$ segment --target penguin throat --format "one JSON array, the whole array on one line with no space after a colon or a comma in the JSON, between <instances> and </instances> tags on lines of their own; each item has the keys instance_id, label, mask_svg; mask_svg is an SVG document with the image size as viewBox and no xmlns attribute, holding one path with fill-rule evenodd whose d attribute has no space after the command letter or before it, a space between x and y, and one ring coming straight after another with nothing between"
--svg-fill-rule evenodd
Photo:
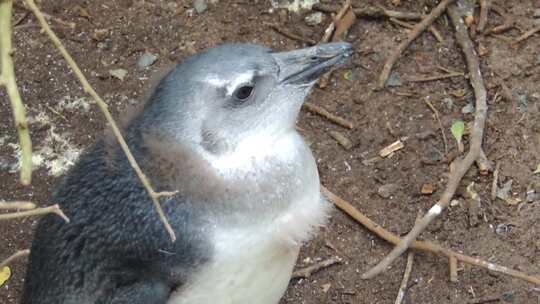
<instances>
[{"instance_id":1,"label":"penguin throat","mask_svg":"<svg viewBox=\"0 0 540 304\"><path fill-rule=\"evenodd\" d=\"M296 132L292 131L278 136L267 135L265 136L253 136L247 137L235 144L234 148L223 151L217 154L207 151L204 154L207 161L219 172L236 171L250 171L264 169L264 167L270 165L271 160L285 161L286 162L294 159L298 152L298 147L301 143L300 137Z\"/></svg>"}]
</instances>

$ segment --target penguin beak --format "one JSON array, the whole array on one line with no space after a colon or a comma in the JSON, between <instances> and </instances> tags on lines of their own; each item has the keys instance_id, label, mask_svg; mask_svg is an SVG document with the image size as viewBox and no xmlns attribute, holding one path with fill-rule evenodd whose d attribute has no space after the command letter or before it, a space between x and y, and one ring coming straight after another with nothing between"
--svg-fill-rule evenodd
<instances>
[{"instance_id":1,"label":"penguin beak","mask_svg":"<svg viewBox=\"0 0 540 304\"><path fill-rule=\"evenodd\" d=\"M322 44L307 48L287 52L271 53L280 68L278 78L280 83L300 86L311 85L323 74L330 70L343 64L352 53L352 48L351 44L344 42Z\"/></svg>"}]
</instances>

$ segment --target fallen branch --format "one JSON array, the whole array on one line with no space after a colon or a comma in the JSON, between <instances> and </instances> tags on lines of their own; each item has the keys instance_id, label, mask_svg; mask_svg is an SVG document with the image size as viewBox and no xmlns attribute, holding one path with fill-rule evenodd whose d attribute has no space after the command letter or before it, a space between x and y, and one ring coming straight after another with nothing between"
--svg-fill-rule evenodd
<instances>
[{"instance_id":1,"label":"fallen branch","mask_svg":"<svg viewBox=\"0 0 540 304\"><path fill-rule=\"evenodd\" d=\"M13 114L14 124L18 134L21 152L20 164L20 183L27 186L31 183L32 169L32 145L26 118L26 112L19 92L17 87L12 59L13 53L11 37L11 30L12 0L2 0L0 3L0 64L1 68L0 75L0 86L5 86L10 101Z\"/></svg>"},{"instance_id":2,"label":"fallen branch","mask_svg":"<svg viewBox=\"0 0 540 304\"><path fill-rule=\"evenodd\" d=\"M304 102L303 107L304 107L309 111L317 114L325 118L338 125L348 129L353 129L355 125L351 122L345 119L335 115L331 113L325 109L309 102Z\"/></svg>"},{"instance_id":3,"label":"fallen branch","mask_svg":"<svg viewBox=\"0 0 540 304\"><path fill-rule=\"evenodd\" d=\"M487 111L487 95L482 76L478 57L474 49L474 45L469 36L465 25L455 5L448 6L448 13L456 31L456 38L464 53L469 71L470 81L476 98L475 103L476 110L474 123L471 131L470 148L468 153L463 159L459 158L454 161L454 169L450 174L446 188L438 202L434 205L418 224L416 224L413 228L391 252L388 256L383 259L379 264L361 276L365 279L371 278L383 271L398 257L403 253L420 234L449 204L457 189L462 178L471 166L481 155L482 149L481 147Z\"/></svg>"},{"instance_id":4,"label":"fallen branch","mask_svg":"<svg viewBox=\"0 0 540 304\"><path fill-rule=\"evenodd\" d=\"M69 218L66 216L60 208L58 204L56 204L51 206L42 208L38 208L26 211L15 212L0 214L0 220L5 220L18 218L31 216L42 215L52 213L56 214L66 221L68 223L70 222Z\"/></svg>"},{"instance_id":5,"label":"fallen branch","mask_svg":"<svg viewBox=\"0 0 540 304\"><path fill-rule=\"evenodd\" d=\"M302 269L296 270L292 275L291 279L305 278L309 278L310 276L324 268L326 268L335 264L341 263L342 260L338 257L334 257L327 259L315 264L311 266L306 267Z\"/></svg>"},{"instance_id":6,"label":"fallen branch","mask_svg":"<svg viewBox=\"0 0 540 304\"><path fill-rule=\"evenodd\" d=\"M540 26L538 26L524 33L515 40L512 44L515 45L520 43L521 42L526 40L535 34L539 32L540 32Z\"/></svg>"},{"instance_id":7,"label":"fallen branch","mask_svg":"<svg viewBox=\"0 0 540 304\"><path fill-rule=\"evenodd\" d=\"M432 111L434 114L437 121L439 125L440 130L442 134L443 142L445 150L445 156L449 155L448 154L448 145L447 138L445 132L444 127L441 120L440 121L440 116L438 111L435 107L429 100L428 98L424 98L423 100Z\"/></svg>"},{"instance_id":8,"label":"fallen branch","mask_svg":"<svg viewBox=\"0 0 540 304\"><path fill-rule=\"evenodd\" d=\"M341 37L343 33L347 32L350 27L355 23L356 17L352 10L351 4L351 0L346 0L342 7L334 18L330 25L329 25L321 39L320 43L325 43L330 40L334 42L341 40ZM333 71L328 71L322 75L319 79L317 83L320 88L325 88L328 84L330 76Z\"/></svg>"},{"instance_id":9,"label":"fallen branch","mask_svg":"<svg viewBox=\"0 0 540 304\"><path fill-rule=\"evenodd\" d=\"M25 201L20 201L8 202L0 201L0 209L5 209L9 210L10 209L20 209L27 210L36 208L36 206L34 203Z\"/></svg>"},{"instance_id":10,"label":"fallen branch","mask_svg":"<svg viewBox=\"0 0 540 304\"><path fill-rule=\"evenodd\" d=\"M108 109L107 105L92 87L76 63L56 35L50 28L40 10L35 4L33 0L25 0L29 8L36 17L43 29L47 34L55 46L60 52L81 83L85 92L92 96L97 105L105 117L129 162L136 173L142 184L148 193L152 201L160 219L164 225L166 230L169 234L172 241L176 240L175 234L167 220L159 202L160 197L173 195L177 192L156 192L152 187L149 181L137 163L129 149L116 123Z\"/></svg>"},{"instance_id":11,"label":"fallen branch","mask_svg":"<svg viewBox=\"0 0 540 304\"><path fill-rule=\"evenodd\" d=\"M398 11L388 10L383 7L376 7L373 6L361 8L353 7L353 11L356 16L366 18L395 18L403 20L418 20L422 19L422 14L416 13L400 12ZM331 5L323 4L318 3L313 5L312 9L318 11L328 13L336 13L339 11L339 7Z\"/></svg>"},{"instance_id":12,"label":"fallen branch","mask_svg":"<svg viewBox=\"0 0 540 304\"><path fill-rule=\"evenodd\" d=\"M484 31L485 27L487 24L488 15L490 8L490 1L492 0L481 0L479 1L480 5L480 14L477 28L477 32L481 33Z\"/></svg>"},{"instance_id":13,"label":"fallen branch","mask_svg":"<svg viewBox=\"0 0 540 304\"><path fill-rule=\"evenodd\" d=\"M464 73L458 72L454 73L450 73L446 74L438 75L423 77L411 77L406 79L407 81L412 82L428 82L433 81L440 80L457 77L465 77Z\"/></svg>"},{"instance_id":14,"label":"fallen branch","mask_svg":"<svg viewBox=\"0 0 540 304\"><path fill-rule=\"evenodd\" d=\"M394 303L395 304L401 304L405 296L405 292L406 292L408 285L408 283L412 269L414 258L414 251L413 253L412 251L408 253L405 271L404 272L403 278L400 285L396 299Z\"/></svg>"},{"instance_id":15,"label":"fallen branch","mask_svg":"<svg viewBox=\"0 0 540 304\"><path fill-rule=\"evenodd\" d=\"M309 45L315 45L317 42L315 40L297 35L285 29L279 27L279 26L275 24L271 24L268 26L276 32L292 40L308 44Z\"/></svg>"},{"instance_id":16,"label":"fallen branch","mask_svg":"<svg viewBox=\"0 0 540 304\"><path fill-rule=\"evenodd\" d=\"M406 28L409 29L413 29L414 27L414 25L407 22L402 21L396 18L390 18L389 21L396 24ZM432 34L437 40L437 41L441 43L445 41L444 40L442 36L438 30L432 25L430 25L429 28L429 30Z\"/></svg>"},{"instance_id":17,"label":"fallen branch","mask_svg":"<svg viewBox=\"0 0 540 304\"><path fill-rule=\"evenodd\" d=\"M431 253L448 258L453 257L464 263L484 268L490 271L497 272L529 282L540 286L540 276L534 276L499 265L495 264L476 258L465 255L449 249L444 248L438 245L428 241L420 241L414 240L411 244L410 248ZM321 184L321 193L333 203L337 207L366 228L381 238L390 243L396 245L400 244L401 240L398 236L386 230L363 214L348 202L335 194Z\"/></svg>"},{"instance_id":18,"label":"fallen branch","mask_svg":"<svg viewBox=\"0 0 540 304\"><path fill-rule=\"evenodd\" d=\"M384 66L381 74L379 78L378 85L379 88L384 88L386 81L390 74L392 68L394 64L397 60L403 51L407 48L410 43L414 40L424 31L445 11L447 6L456 0L442 0L437 7L433 9L431 13L424 18L417 24L415 26L408 35L406 39L393 51Z\"/></svg>"},{"instance_id":19,"label":"fallen branch","mask_svg":"<svg viewBox=\"0 0 540 304\"><path fill-rule=\"evenodd\" d=\"M22 250L18 251L0 263L0 269L1 269L5 266L9 265L11 263L15 260L19 258L27 256L30 254L30 250L28 249L24 249L26 250Z\"/></svg>"}]
</instances>

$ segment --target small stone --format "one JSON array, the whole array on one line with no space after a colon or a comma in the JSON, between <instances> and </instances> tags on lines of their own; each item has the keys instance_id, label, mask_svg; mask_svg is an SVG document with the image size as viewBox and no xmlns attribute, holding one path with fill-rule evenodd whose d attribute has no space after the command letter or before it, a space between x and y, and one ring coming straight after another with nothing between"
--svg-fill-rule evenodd
<instances>
[{"instance_id":1,"label":"small stone","mask_svg":"<svg viewBox=\"0 0 540 304\"><path fill-rule=\"evenodd\" d=\"M112 69L114 70L109 70L109 74L114 77L122 81L123 81L126 76L128 73L128 71L124 69Z\"/></svg>"},{"instance_id":2,"label":"small stone","mask_svg":"<svg viewBox=\"0 0 540 304\"><path fill-rule=\"evenodd\" d=\"M433 185L429 183L426 183L422 185L421 189L421 193L425 195L428 195L433 194L434 190L434 189Z\"/></svg>"},{"instance_id":3,"label":"small stone","mask_svg":"<svg viewBox=\"0 0 540 304\"><path fill-rule=\"evenodd\" d=\"M400 77L395 73L391 73L386 82L386 86L389 87L394 87L401 86L402 84Z\"/></svg>"},{"instance_id":4,"label":"small stone","mask_svg":"<svg viewBox=\"0 0 540 304\"><path fill-rule=\"evenodd\" d=\"M304 19L307 25L314 26L319 24L322 22L323 16L322 12L315 12L306 16Z\"/></svg>"},{"instance_id":5,"label":"small stone","mask_svg":"<svg viewBox=\"0 0 540 304\"><path fill-rule=\"evenodd\" d=\"M445 97L444 99L443 97L443 102L445 105L447 109L452 109L452 108L454 105L454 100L450 97Z\"/></svg>"},{"instance_id":6,"label":"small stone","mask_svg":"<svg viewBox=\"0 0 540 304\"><path fill-rule=\"evenodd\" d=\"M387 184L379 187L378 191L378 195L382 197L383 198L390 198L399 188L400 187L396 184Z\"/></svg>"},{"instance_id":7,"label":"small stone","mask_svg":"<svg viewBox=\"0 0 540 304\"><path fill-rule=\"evenodd\" d=\"M460 201L456 199L452 199L454 200L451 200L450 205L451 207L455 207L459 205L460 205Z\"/></svg>"},{"instance_id":8,"label":"small stone","mask_svg":"<svg viewBox=\"0 0 540 304\"><path fill-rule=\"evenodd\" d=\"M519 94L517 97L517 105L518 111L522 113L527 111L528 105L528 98L526 94Z\"/></svg>"},{"instance_id":9,"label":"small stone","mask_svg":"<svg viewBox=\"0 0 540 304\"><path fill-rule=\"evenodd\" d=\"M147 52L145 52L139 59L137 63L139 69L142 70L143 70L148 67L155 63L155 62L158 58L158 56L154 54Z\"/></svg>"},{"instance_id":10,"label":"small stone","mask_svg":"<svg viewBox=\"0 0 540 304\"><path fill-rule=\"evenodd\" d=\"M206 1L207 0L194 0L193 2L193 6L197 14L201 14L206 11L208 7Z\"/></svg>"},{"instance_id":11,"label":"small stone","mask_svg":"<svg viewBox=\"0 0 540 304\"><path fill-rule=\"evenodd\" d=\"M474 105L473 107L472 103L468 103L467 105L462 108L461 112L464 114L469 114L473 112L474 110Z\"/></svg>"},{"instance_id":12,"label":"small stone","mask_svg":"<svg viewBox=\"0 0 540 304\"><path fill-rule=\"evenodd\" d=\"M330 131L329 133L331 137L335 139L338 143L346 149L348 150L352 148L353 146L353 145L350 139L348 138L343 134L337 131Z\"/></svg>"},{"instance_id":13,"label":"small stone","mask_svg":"<svg viewBox=\"0 0 540 304\"><path fill-rule=\"evenodd\" d=\"M331 284L329 283L325 284L323 284L322 287L323 293L327 293L331 287Z\"/></svg>"}]
</instances>

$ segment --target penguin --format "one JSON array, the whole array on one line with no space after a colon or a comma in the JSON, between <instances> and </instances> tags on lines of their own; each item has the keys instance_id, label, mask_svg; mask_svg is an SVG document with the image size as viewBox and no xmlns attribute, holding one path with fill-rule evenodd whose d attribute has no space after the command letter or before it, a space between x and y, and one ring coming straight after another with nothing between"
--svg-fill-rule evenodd
<instances>
[{"instance_id":1,"label":"penguin","mask_svg":"<svg viewBox=\"0 0 540 304\"><path fill-rule=\"evenodd\" d=\"M353 51L349 43L337 42L284 52L274 52L267 48L251 44L226 44L207 49L188 58L178 64L158 83L138 114L129 121L123 132L130 149L156 191L176 191L175 195L161 198L162 208L177 237L173 243L160 221L149 197L120 148L113 141L103 138L87 149L54 191L50 201L59 204L71 221L67 223L52 215L44 216L39 222L31 248L22 300L22 304L128 304L277 304L287 288L300 248L327 219L331 205L321 197L317 166L311 151L294 127L304 99L321 74L343 64Z\"/></svg>"}]
</instances>

